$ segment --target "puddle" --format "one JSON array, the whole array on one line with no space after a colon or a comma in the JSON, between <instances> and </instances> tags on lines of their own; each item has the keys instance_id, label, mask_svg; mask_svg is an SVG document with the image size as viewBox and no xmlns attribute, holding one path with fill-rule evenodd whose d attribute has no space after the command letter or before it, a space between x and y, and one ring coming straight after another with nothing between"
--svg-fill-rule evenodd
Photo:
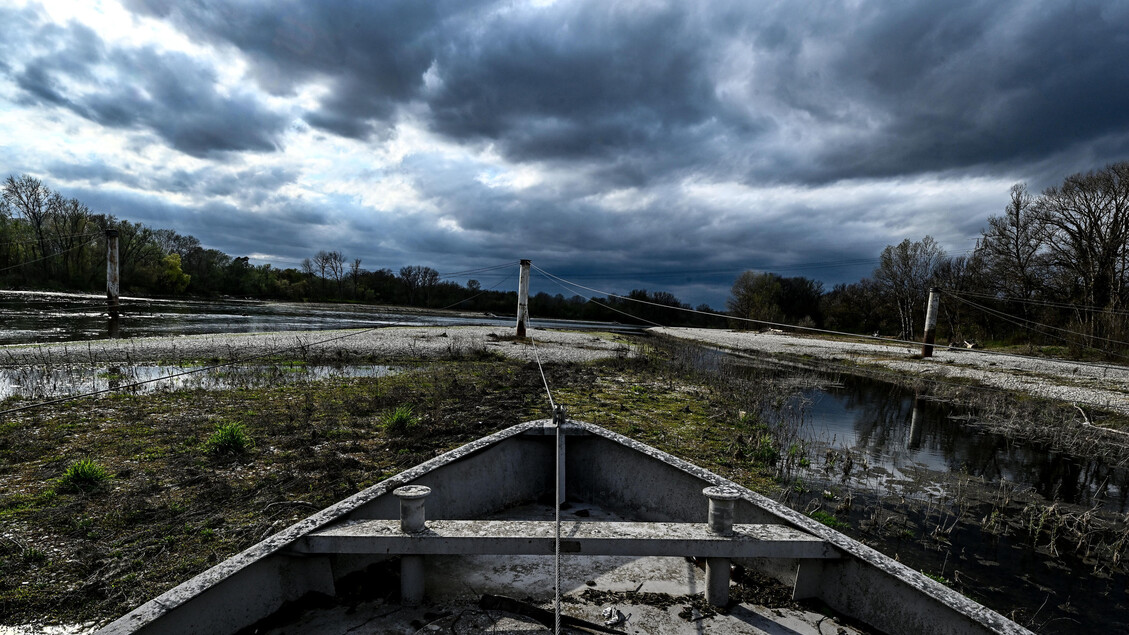
<instances>
[{"instance_id":1,"label":"puddle","mask_svg":"<svg viewBox=\"0 0 1129 635\"><path fill-rule=\"evenodd\" d=\"M879 382L849 377L827 388L806 390L789 405L802 409L804 420L797 437L808 446L810 466L797 472L806 478L845 483L885 493L933 497L945 494L945 479L930 476L971 476L989 483L1005 482L1032 489L1045 499L1121 513L1129 511L1129 468L1111 465L1101 458L1067 455L1037 443L1011 439L969 425L969 413L951 405L916 398L910 391Z\"/></svg>"}]
</instances>

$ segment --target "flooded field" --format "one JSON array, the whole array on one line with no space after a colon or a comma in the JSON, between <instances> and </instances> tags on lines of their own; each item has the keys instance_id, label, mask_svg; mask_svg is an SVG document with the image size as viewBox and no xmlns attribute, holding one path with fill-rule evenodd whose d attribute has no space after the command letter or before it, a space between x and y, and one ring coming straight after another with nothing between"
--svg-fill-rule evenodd
<instances>
[{"instance_id":1,"label":"flooded field","mask_svg":"<svg viewBox=\"0 0 1129 635\"><path fill-rule=\"evenodd\" d=\"M1129 632L1129 575L1121 559L1129 542L1129 453L1120 450L1097 452L1037 440L991 425L991 417L974 407L950 403L894 385L846 375L816 378L763 361L755 370L758 383L768 377L782 388L765 408L773 411L775 446L755 459L773 465L781 484L779 499L1004 613L1038 633ZM400 369L379 362L328 364L277 362L214 368L149 363L25 365L0 368L0 397L51 398L80 393L128 388L129 392L188 389L222 390L269 387L328 378L374 378L397 374ZM511 319L398 314L369 307L230 302L216 303L148 301L147 309L126 314L114 336L322 329L396 325L511 324ZM101 296L3 293L0 299L5 327L0 336L5 343L101 339L110 336ZM719 374L754 372L728 356L693 346L697 369ZM618 326L543 321L536 326L613 329Z\"/></svg>"},{"instance_id":2,"label":"flooded field","mask_svg":"<svg viewBox=\"0 0 1129 635\"><path fill-rule=\"evenodd\" d=\"M111 366L72 365L47 367L38 365L9 368L0 367L0 400L12 397L54 398L103 391L119 390L132 393L147 393L161 390L257 388L282 382L361 377L383 377L398 371L395 367L375 364L355 365L334 365L282 363L278 364L246 364L220 367L159 365Z\"/></svg>"},{"instance_id":3,"label":"flooded field","mask_svg":"<svg viewBox=\"0 0 1129 635\"><path fill-rule=\"evenodd\" d=\"M1117 461L1102 456L1082 455L1001 433L978 424L974 411L917 397L911 390L857 377L840 377L825 387L804 389L784 407L798 413L794 457L782 457L785 488L779 497L822 521L993 607L1023 607L1010 617L1040 633L1129 632L1129 576L1120 561L1129 533L1126 520L1129 474L1124 453Z\"/></svg>"},{"instance_id":4,"label":"flooded field","mask_svg":"<svg viewBox=\"0 0 1129 635\"><path fill-rule=\"evenodd\" d=\"M269 302L233 300L176 300L122 297L123 314L116 321L108 318L105 295L0 291L0 345L45 342L81 341L96 339L217 333L324 330L389 326L456 325L508 326L514 324L514 318L482 314L462 314L398 310L394 308L364 305ZM639 331L639 327L615 324L533 319L530 324L536 328L555 328Z\"/></svg>"},{"instance_id":5,"label":"flooded field","mask_svg":"<svg viewBox=\"0 0 1129 635\"><path fill-rule=\"evenodd\" d=\"M1124 463L1115 464L1101 456L1076 456L1043 446L1021 441L976 425L969 412L945 403L922 398L889 384L845 376L835 385L802 391L793 407L803 407L806 418L799 437L819 460L803 473L815 478L834 472L838 480L858 487L909 496L939 496L945 492L937 480L923 475L936 474L970 477L1030 490L1045 499L1120 513L1129 512L1129 470ZM828 465L828 451L838 458L837 465ZM922 480L935 484L919 492Z\"/></svg>"}]
</instances>

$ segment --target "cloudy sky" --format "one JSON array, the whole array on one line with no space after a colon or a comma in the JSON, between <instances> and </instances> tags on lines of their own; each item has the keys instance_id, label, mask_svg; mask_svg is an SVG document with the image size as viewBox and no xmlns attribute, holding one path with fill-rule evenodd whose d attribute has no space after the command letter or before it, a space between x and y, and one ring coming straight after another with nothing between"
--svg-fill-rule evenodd
<instances>
[{"instance_id":1,"label":"cloudy sky","mask_svg":"<svg viewBox=\"0 0 1129 635\"><path fill-rule=\"evenodd\" d=\"M669 290L685 301L723 306L731 281L746 268L817 278L829 286L869 275L883 246L930 233L953 254L969 250L988 216L1002 211L1010 185L1023 180L1036 190L1129 155L1129 2L853 1L368 0L338 1L92 0L0 3L0 175L27 173L105 213L196 236L207 246L285 268L322 249L336 249L370 269L420 263L448 273L530 257L539 267L604 291ZM535 277L535 290L564 291ZM493 272L478 276L486 287L497 281Z\"/></svg>"}]
</instances>

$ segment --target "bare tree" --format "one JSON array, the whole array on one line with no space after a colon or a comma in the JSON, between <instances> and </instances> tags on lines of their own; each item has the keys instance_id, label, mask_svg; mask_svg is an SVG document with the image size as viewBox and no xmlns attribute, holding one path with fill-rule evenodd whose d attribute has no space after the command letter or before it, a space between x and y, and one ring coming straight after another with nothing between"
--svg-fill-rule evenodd
<instances>
[{"instance_id":1,"label":"bare tree","mask_svg":"<svg viewBox=\"0 0 1129 635\"><path fill-rule=\"evenodd\" d=\"M319 288L323 297L325 294L325 284L327 277L327 271L329 270L331 257L329 252L323 250L316 253L313 260L313 264L316 274L319 279Z\"/></svg>"},{"instance_id":2,"label":"bare tree","mask_svg":"<svg viewBox=\"0 0 1129 635\"><path fill-rule=\"evenodd\" d=\"M342 288L346 267L346 258L338 251L334 250L325 254L326 260L326 266L329 272L336 284L338 298L342 298Z\"/></svg>"},{"instance_id":3,"label":"bare tree","mask_svg":"<svg viewBox=\"0 0 1129 635\"><path fill-rule=\"evenodd\" d=\"M38 251L33 251L33 258L44 258L48 254L45 230L51 212L50 199L53 192L40 181L28 175L23 175L16 177L9 175L4 184L3 197L14 211L26 218L31 225L35 234ZM45 260L43 269L46 274L47 268Z\"/></svg>"},{"instance_id":4,"label":"bare tree","mask_svg":"<svg viewBox=\"0 0 1129 635\"><path fill-rule=\"evenodd\" d=\"M408 293L408 300L410 305L414 305L417 292L422 289L428 294L427 300L429 300L429 294L431 289L438 283L439 277L438 272L430 267L420 266L403 266L398 273Z\"/></svg>"},{"instance_id":5,"label":"bare tree","mask_svg":"<svg viewBox=\"0 0 1129 635\"><path fill-rule=\"evenodd\" d=\"M1060 186L1048 188L1034 205L1039 218L1047 227L1047 243L1053 265L1069 275L1070 283L1077 286L1075 297L1088 307L1082 313L1082 319L1092 336L1100 331L1098 315L1103 309L1112 312L1123 305L1129 244L1129 161L1109 165L1100 171L1072 175Z\"/></svg>"},{"instance_id":6,"label":"bare tree","mask_svg":"<svg viewBox=\"0 0 1129 635\"><path fill-rule=\"evenodd\" d=\"M93 222L93 212L76 198L64 199L60 196L53 195L50 202L52 207L51 222L51 232L48 238L53 253L57 253L63 279L73 285L83 273L83 263L87 262L87 258L93 239L97 237L97 228Z\"/></svg>"},{"instance_id":7,"label":"bare tree","mask_svg":"<svg viewBox=\"0 0 1129 635\"><path fill-rule=\"evenodd\" d=\"M1046 276L1045 249L1048 237L1048 227L1034 208L1035 200L1028 192L1024 184L1015 184L1010 191L1010 199L1003 215L990 217L988 229L984 231L980 246L992 274L991 279L992 285L998 292L1027 301L1032 299Z\"/></svg>"},{"instance_id":8,"label":"bare tree","mask_svg":"<svg viewBox=\"0 0 1129 635\"><path fill-rule=\"evenodd\" d=\"M900 339L907 340L914 338L916 314L923 312L926 295L938 265L945 254L932 237L927 235L919 242L912 242L907 238L897 245L888 245L881 254L879 267L874 272L874 279L881 284L894 301L899 316L900 326Z\"/></svg>"},{"instance_id":9,"label":"bare tree","mask_svg":"<svg viewBox=\"0 0 1129 635\"><path fill-rule=\"evenodd\" d=\"M354 299L356 299L358 294L358 283L361 271L361 258L355 258L350 265L350 275L352 283L352 294Z\"/></svg>"}]
</instances>

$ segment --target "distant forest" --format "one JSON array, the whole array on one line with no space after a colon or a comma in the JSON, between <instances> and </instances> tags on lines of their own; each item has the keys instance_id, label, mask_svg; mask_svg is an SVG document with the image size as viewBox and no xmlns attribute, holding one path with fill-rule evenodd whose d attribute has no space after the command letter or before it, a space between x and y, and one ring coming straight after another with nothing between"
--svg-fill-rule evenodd
<instances>
[{"instance_id":1,"label":"distant forest","mask_svg":"<svg viewBox=\"0 0 1129 635\"><path fill-rule=\"evenodd\" d=\"M949 255L930 236L886 246L871 277L826 291L820 283L803 278L783 278L771 273L746 272L735 282L728 306L731 315L758 320L912 340L921 338L929 288L938 287L941 293L937 343L1012 345L1064 347L1076 356L1129 360L1129 162L1119 162L1095 171L1070 175L1061 184L1032 195L1023 183L1013 186L1000 214L990 216L975 247L965 254Z\"/></svg>"},{"instance_id":2,"label":"distant forest","mask_svg":"<svg viewBox=\"0 0 1129 635\"><path fill-rule=\"evenodd\" d=\"M1032 195L1022 183L1014 186L999 215L990 216L975 248L964 254L947 254L930 236L886 246L871 277L827 290L819 280L746 270L733 284L724 315L702 304L695 310L666 291L632 290L625 299L537 294L530 298L530 312L537 317L708 326L728 325L734 328L799 327L914 340L921 337L929 288L941 289L938 342L1068 347L1075 355L1126 357L1129 341L1129 162L1120 162L1095 171L1068 176L1061 184ZM7 177L0 200L0 285L6 288L100 291L105 288L105 229L119 229L122 291L134 294L220 296L301 301L360 302L513 315L517 293L490 289L473 279L464 285L444 280L436 270L422 266L369 270L338 251L319 251L296 268L279 269L202 247L198 239L93 212L78 200L65 198L29 175Z\"/></svg>"},{"instance_id":3,"label":"distant forest","mask_svg":"<svg viewBox=\"0 0 1129 635\"><path fill-rule=\"evenodd\" d=\"M320 251L303 261L299 268L278 269L269 264L253 265L247 257L233 257L218 250L204 248L197 238L97 213L77 199L64 197L33 176L9 176L4 182L0 206L0 288L100 292L106 289L106 229L118 229L121 288L122 294L172 296L218 296L295 301L353 302L514 315L517 303L517 261L513 265L514 276L507 290L492 290L473 278L464 285L442 279L438 270L412 264L398 269L365 270L360 259L350 259L338 251ZM665 307L691 308L668 293L633 290L628 297L654 304L641 304L616 298L588 298L540 293L530 297L530 312L533 317L625 322L648 321L661 324L724 325L724 316L693 314ZM703 312L712 313L708 306L699 306Z\"/></svg>"}]
</instances>

